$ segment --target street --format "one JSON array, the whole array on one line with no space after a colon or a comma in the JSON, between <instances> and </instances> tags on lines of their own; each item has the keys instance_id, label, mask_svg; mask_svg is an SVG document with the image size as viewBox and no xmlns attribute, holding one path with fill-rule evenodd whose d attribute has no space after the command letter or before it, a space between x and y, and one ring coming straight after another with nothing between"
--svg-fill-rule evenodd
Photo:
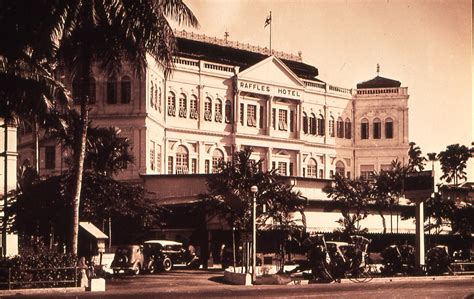
<instances>
[{"instance_id":1,"label":"street","mask_svg":"<svg viewBox=\"0 0 474 299\"><path fill-rule=\"evenodd\" d=\"M205 271L201 270L174 270L169 273L163 273L155 275L123 276L107 280L106 292L96 293L87 292L77 293L41 294L35 295L29 294L17 295L13 297L34 298L221 298L225 297L270 298L399 298L474 298L474 280L472 276L464 277L445 277L435 280L424 280L405 278L390 282L375 279L368 283L357 283L349 282L325 284L237 286L225 284L222 279L222 271L214 270Z\"/></svg>"}]
</instances>

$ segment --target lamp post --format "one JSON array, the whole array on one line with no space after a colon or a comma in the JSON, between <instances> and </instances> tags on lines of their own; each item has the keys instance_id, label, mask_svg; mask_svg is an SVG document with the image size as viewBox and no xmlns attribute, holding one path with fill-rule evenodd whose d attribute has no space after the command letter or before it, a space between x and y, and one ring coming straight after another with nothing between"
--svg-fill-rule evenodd
<instances>
[{"instance_id":1,"label":"lamp post","mask_svg":"<svg viewBox=\"0 0 474 299\"><path fill-rule=\"evenodd\" d=\"M255 284L256 278L256 195L258 191L258 187L254 185L252 186L251 186L250 190L253 196L252 203L252 283Z\"/></svg>"}]
</instances>

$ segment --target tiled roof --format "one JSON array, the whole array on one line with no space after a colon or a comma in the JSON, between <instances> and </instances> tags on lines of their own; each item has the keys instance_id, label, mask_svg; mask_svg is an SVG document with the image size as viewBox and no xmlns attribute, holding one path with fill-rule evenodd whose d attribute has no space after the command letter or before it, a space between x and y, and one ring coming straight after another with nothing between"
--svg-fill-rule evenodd
<instances>
[{"instance_id":1,"label":"tiled roof","mask_svg":"<svg viewBox=\"0 0 474 299\"><path fill-rule=\"evenodd\" d=\"M188 39L177 37L178 55L189 58L206 60L212 62L232 65L240 67L241 71L259 62L269 56L264 54L226 46L214 44ZM315 67L301 62L283 59L280 60L287 66L299 77L305 79L310 79L314 80L318 73L318 69Z\"/></svg>"},{"instance_id":2,"label":"tiled roof","mask_svg":"<svg viewBox=\"0 0 474 299\"><path fill-rule=\"evenodd\" d=\"M386 78L378 76L376 76L376 77L370 80L357 84L357 89L379 88L388 88L399 87L401 86L401 82L399 81Z\"/></svg>"}]
</instances>

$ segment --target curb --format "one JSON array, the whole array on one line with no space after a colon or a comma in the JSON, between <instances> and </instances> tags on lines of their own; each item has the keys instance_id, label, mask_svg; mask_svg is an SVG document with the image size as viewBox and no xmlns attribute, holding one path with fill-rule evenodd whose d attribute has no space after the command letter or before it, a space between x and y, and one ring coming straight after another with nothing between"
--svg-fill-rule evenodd
<instances>
[{"instance_id":1,"label":"curb","mask_svg":"<svg viewBox=\"0 0 474 299\"><path fill-rule=\"evenodd\" d=\"M0 290L0 297L7 296L37 294L45 294L68 293L85 292L85 288L83 287L66 287L62 288L47 288L25 289L20 289L4 290Z\"/></svg>"}]
</instances>

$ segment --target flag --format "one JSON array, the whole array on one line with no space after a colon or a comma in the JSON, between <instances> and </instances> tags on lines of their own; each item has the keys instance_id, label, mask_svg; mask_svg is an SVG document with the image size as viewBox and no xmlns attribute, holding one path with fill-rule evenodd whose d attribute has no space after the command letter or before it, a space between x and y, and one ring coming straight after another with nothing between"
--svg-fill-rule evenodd
<instances>
[{"instance_id":1,"label":"flag","mask_svg":"<svg viewBox=\"0 0 474 299\"><path fill-rule=\"evenodd\" d=\"M268 16L267 17L265 21L264 28L271 24L272 19L271 18L271 14Z\"/></svg>"}]
</instances>

